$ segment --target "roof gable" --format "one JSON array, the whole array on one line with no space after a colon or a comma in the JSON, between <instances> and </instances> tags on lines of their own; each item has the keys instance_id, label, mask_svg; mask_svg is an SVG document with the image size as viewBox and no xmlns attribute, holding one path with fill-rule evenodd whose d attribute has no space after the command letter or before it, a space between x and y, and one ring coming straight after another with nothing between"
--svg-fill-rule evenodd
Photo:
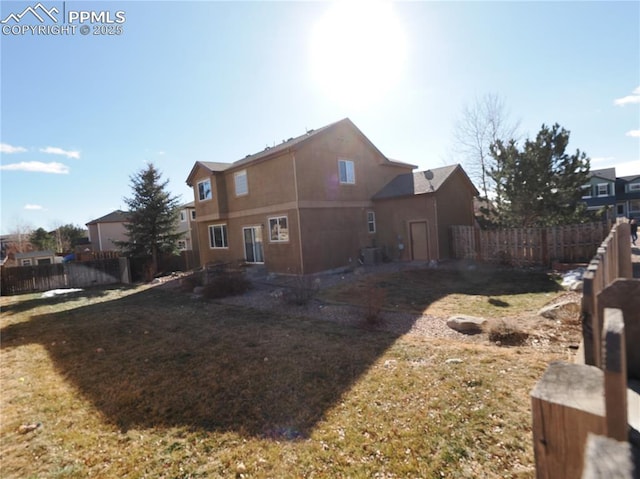
<instances>
[{"instance_id":1,"label":"roof gable","mask_svg":"<svg viewBox=\"0 0 640 479\"><path fill-rule=\"evenodd\" d=\"M589 174L591 178L598 178L603 179L614 182L616 178L615 168L605 168L607 169L592 170Z\"/></svg>"},{"instance_id":2,"label":"roof gable","mask_svg":"<svg viewBox=\"0 0 640 479\"><path fill-rule=\"evenodd\" d=\"M116 210L104 216L94 220L87 222L86 225L101 223L108 223L127 222L128 220L129 213L121 210Z\"/></svg>"},{"instance_id":3,"label":"roof gable","mask_svg":"<svg viewBox=\"0 0 640 479\"><path fill-rule=\"evenodd\" d=\"M373 196L373 200L380 199L419 195L422 194L435 193L451 176L457 172L464 175L474 192L474 196L478 194L477 189L473 185L460 165L456 164L424 171L398 175Z\"/></svg>"}]
</instances>

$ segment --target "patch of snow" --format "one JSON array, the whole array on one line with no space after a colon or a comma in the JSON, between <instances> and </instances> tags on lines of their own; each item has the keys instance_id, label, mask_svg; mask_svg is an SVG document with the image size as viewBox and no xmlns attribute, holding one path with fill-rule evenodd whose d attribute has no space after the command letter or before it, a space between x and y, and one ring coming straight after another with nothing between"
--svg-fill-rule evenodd
<instances>
[{"instance_id":1,"label":"patch of snow","mask_svg":"<svg viewBox=\"0 0 640 479\"><path fill-rule=\"evenodd\" d=\"M68 288L66 289L56 289L47 291L43 293L41 297L44 298L50 298L56 296L83 291L83 289L75 288Z\"/></svg>"}]
</instances>

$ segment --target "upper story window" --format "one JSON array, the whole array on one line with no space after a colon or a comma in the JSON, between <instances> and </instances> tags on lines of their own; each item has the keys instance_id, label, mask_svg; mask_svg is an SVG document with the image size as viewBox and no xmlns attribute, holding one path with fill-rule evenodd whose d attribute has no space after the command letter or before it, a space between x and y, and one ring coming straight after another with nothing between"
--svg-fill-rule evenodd
<instances>
[{"instance_id":1,"label":"upper story window","mask_svg":"<svg viewBox=\"0 0 640 479\"><path fill-rule=\"evenodd\" d=\"M196 218L196 213L195 209L192 209L190 213L191 213L191 219L193 222Z\"/></svg>"},{"instance_id":2,"label":"upper story window","mask_svg":"<svg viewBox=\"0 0 640 479\"><path fill-rule=\"evenodd\" d=\"M270 242L284 242L289 241L288 221L287 216L281 216L277 217L269 218Z\"/></svg>"},{"instance_id":3,"label":"upper story window","mask_svg":"<svg viewBox=\"0 0 640 479\"><path fill-rule=\"evenodd\" d=\"M247 173L246 169L241 171L234 173L235 191L236 196L248 195L248 188Z\"/></svg>"},{"instance_id":4,"label":"upper story window","mask_svg":"<svg viewBox=\"0 0 640 479\"><path fill-rule=\"evenodd\" d=\"M339 179L340 183L345 184L355 184L354 162L350 160L338 160L339 172Z\"/></svg>"},{"instance_id":5,"label":"upper story window","mask_svg":"<svg viewBox=\"0 0 640 479\"><path fill-rule=\"evenodd\" d=\"M206 179L197 183L198 193L198 197L199 201L204 201L212 199L212 194L211 183L210 179Z\"/></svg>"},{"instance_id":6,"label":"upper story window","mask_svg":"<svg viewBox=\"0 0 640 479\"><path fill-rule=\"evenodd\" d=\"M178 239L177 244L178 249L182 251L187 249L186 246L186 241L184 240L179 240Z\"/></svg>"},{"instance_id":7,"label":"upper story window","mask_svg":"<svg viewBox=\"0 0 640 479\"><path fill-rule=\"evenodd\" d=\"M367 218L368 232L370 233L374 233L376 232L375 213L372 211L368 211L367 214Z\"/></svg>"},{"instance_id":8,"label":"upper story window","mask_svg":"<svg viewBox=\"0 0 640 479\"><path fill-rule=\"evenodd\" d=\"M185 210L181 210L180 213L180 222L185 222L187 218Z\"/></svg>"},{"instance_id":9,"label":"upper story window","mask_svg":"<svg viewBox=\"0 0 640 479\"><path fill-rule=\"evenodd\" d=\"M592 189L591 184L587 184L582 186L582 198L585 199L591 198L592 194L591 196Z\"/></svg>"},{"instance_id":10,"label":"upper story window","mask_svg":"<svg viewBox=\"0 0 640 479\"><path fill-rule=\"evenodd\" d=\"M628 184L628 190L629 192L640 191L640 183L632 183Z\"/></svg>"},{"instance_id":11,"label":"upper story window","mask_svg":"<svg viewBox=\"0 0 640 479\"><path fill-rule=\"evenodd\" d=\"M597 185L597 195L600 196L608 196L609 194L609 185L606 183L601 183Z\"/></svg>"}]
</instances>

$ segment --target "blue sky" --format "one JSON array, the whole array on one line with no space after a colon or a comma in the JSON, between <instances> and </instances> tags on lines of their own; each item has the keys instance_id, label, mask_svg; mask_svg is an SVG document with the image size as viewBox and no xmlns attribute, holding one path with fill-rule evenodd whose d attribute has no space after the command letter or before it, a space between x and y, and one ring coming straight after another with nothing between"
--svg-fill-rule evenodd
<instances>
[{"instance_id":1,"label":"blue sky","mask_svg":"<svg viewBox=\"0 0 640 479\"><path fill-rule=\"evenodd\" d=\"M378 5L374 1L346 7L327 2L298 2L40 1L47 11L57 8L57 25L76 26L73 35L20 34L20 25L54 26L50 18L41 23L29 12L18 22L7 17L39 2L1 2L0 19L7 21L0 40L1 70L1 234L8 234L19 226L52 228L69 223L80 225L124 206L123 198L131 196L130 176L151 161L160 169L172 192L187 202L194 198L184 182L195 161L232 162L286 139L348 116L386 156L427 169L461 161L453 153L453 128L464 106L489 93L503 98L513 121L519 120L524 136L535 136L541 125L557 123L571 131L570 150L581 149L592 159L592 169L616 166L618 175L640 174L640 2L406 2ZM109 12L101 23L68 23L69 12ZM125 22L107 24L119 11ZM119 35L93 35L94 31L118 31ZM88 36L79 33L82 26L91 27Z\"/></svg>"}]
</instances>

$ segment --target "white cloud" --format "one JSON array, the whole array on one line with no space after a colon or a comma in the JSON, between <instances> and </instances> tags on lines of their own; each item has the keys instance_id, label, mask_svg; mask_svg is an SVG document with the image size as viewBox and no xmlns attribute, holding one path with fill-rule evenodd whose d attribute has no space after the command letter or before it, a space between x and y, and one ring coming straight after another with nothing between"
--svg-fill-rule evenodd
<instances>
[{"instance_id":1,"label":"white cloud","mask_svg":"<svg viewBox=\"0 0 640 479\"><path fill-rule=\"evenodd\" d=\"M640 103L640 87L633 90L632 95L628 95L614 100L614 104L619 106L623 106L629 104L636 104Z\"/></svg>"},{"instance_id":2,"label":"white cloud","mask_svg":"<svg viewBox=\"0 0 640 479\"><path fill-rule=\"evenodd\" d=\"M28 150L26 148L18 146L14 146L4 143L0 143L0 153L10 154L15 153L20 153L25 152Z\"/></svg>"},{"instance_id":3,"label":"white cloud","mask_svg":"<svg viewBox=\"0 0 640 479\"><path fill-rule=\"evenodd\" d=\"M69 174L69 167L61 163L54 162L46 163L35 161L31 161L29 162L23 162L4 165L0 165L0 170L15 171L38 172L56 174Z\"/></svg>"},{"instance_id":4,"label":"white cloud","mask_svg":"<svg viewBox=\"0 0 640 479\"><path fill-rule=\"evenodd\" d=\"M635 137L640 138L640 130L631 130L626 133L626 136Z\"/></svg>"},{"instance_id":5,"label":"white cloud","mask_svg":"<svg viewBox=\"0 0 640 479\"><path fill-rule=\"evenodd\" d=\"M44 210L43 206L34 204L25 204L24 209L27 210Z\"/></svg>"},{"instance_id":6,"label":"white cloud","mask_svg":"<svg viewBox=\"0 0 640 479\"><path fill-rule=\"evenodd\" d=\"M41 152L49 154L62 155L71 158L76 159L80 159L80 152L71 150L65 150L61 148L48 146L48 147L39 149Z\"/></svg>"}]
</instances>

